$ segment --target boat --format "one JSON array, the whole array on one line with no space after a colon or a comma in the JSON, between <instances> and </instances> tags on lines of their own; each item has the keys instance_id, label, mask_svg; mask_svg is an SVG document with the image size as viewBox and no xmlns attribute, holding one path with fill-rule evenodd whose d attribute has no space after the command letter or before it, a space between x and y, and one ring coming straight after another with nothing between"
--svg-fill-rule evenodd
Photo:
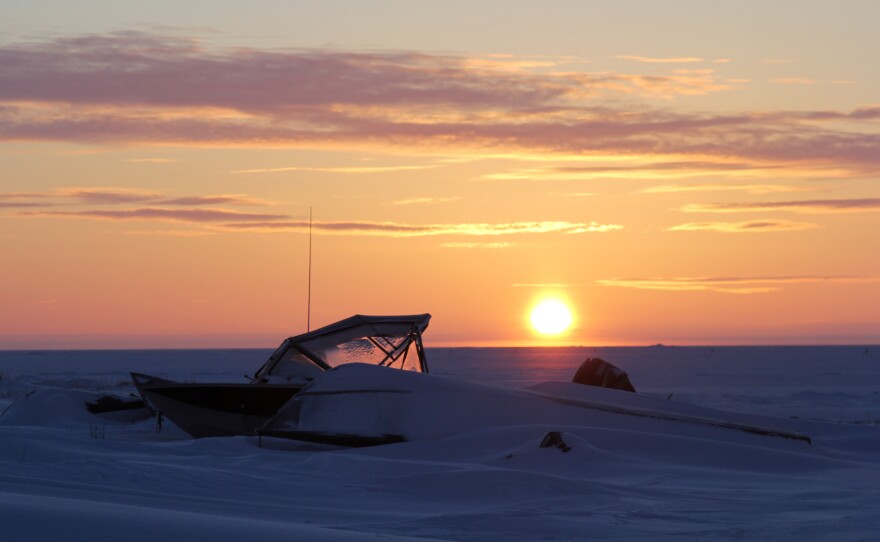
<instances>
[{"instance_id":1,"label":"boat","mask_svg":"<svg viewBox=\"0 0 880 542\"><path fill-rule=\"evenodd\" d=\"M141 373L132 373L131 377L146 406L156 413L159 421L166 418L195 438L244 435L252 436L293 397L320 375L337 367L353 363L362 363L414 372L429 373L422 337L432 317L428 314L396 316L355 315L318 329L285 339L247 383L199 383L179 382Z\"/></svg>"},{"instance_id":2,"label":"boat","mask_svg":"<svg viewBox=\"0 0 880 542\"><path fill-rule=\"evenodd\" d=\"M732 433L751 435L752 443L758 446L768 438L812 444L809 436L789 428L787 420L724 411L636 393L626 389L604 385L584 385L580 382L543 382L522 390L446 376L411 373L354 363L325 372L290 400L257 431L260 436L347 446L363 446L436 440L455 437L467 439L477 435L513 428L532 428L546 437L546 447L556 446L565 452L566 444L560 445L561 433L570 430L614 433L618 439L646 432L729 442Z\"/></svg>"}]
</instances>

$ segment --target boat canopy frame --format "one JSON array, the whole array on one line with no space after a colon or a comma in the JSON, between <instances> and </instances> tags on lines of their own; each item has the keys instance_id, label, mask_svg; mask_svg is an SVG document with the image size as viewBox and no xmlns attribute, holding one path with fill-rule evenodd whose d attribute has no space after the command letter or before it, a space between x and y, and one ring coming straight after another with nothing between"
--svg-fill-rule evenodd
<instances>
[{"instance_id":1,"label":"boat canopy frame","mask_svg":"<svg viewBox=\"0 0 880 542\"><path fill-rule=\"evenodd\" d=\"M401 369L405 367L408 354L412 345L415 347L420 372L429 373L425 351L421 336L428 326L431 316L427 314L386 316L356 315L312 331L285 339L254 375L252 382L264 382L271 376L278 365L286 356L299 354L324 370L332 369L334 365L322 355L326 347L366 340L384 356L378 361L377 365L390 367L399 361Z\"/></svg>"}]
</instances>

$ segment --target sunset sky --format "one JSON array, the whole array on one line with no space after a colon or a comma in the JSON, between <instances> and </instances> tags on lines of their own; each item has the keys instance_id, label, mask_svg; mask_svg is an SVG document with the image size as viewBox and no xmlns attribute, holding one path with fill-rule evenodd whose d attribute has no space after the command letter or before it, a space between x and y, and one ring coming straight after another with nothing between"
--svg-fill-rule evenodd
<instances>
[{"instance_id":1,"label":"sunset sky","mask_svg":"<svg viewBox=\"0 0 880 542\"><path fill-rule=\"evenodd\" d=\"M273 347L286 336L306 331L310 207L313 213L311 327L355 314L432 313L426 343L430 346L880 343L880 1L603 2L563 1L310 2L64 1L3 0L0 21L0 348ZM542 336L530 326L529 311L547 297L567 304L573 325L560 335Z\"/></svg>"}]
</instances>

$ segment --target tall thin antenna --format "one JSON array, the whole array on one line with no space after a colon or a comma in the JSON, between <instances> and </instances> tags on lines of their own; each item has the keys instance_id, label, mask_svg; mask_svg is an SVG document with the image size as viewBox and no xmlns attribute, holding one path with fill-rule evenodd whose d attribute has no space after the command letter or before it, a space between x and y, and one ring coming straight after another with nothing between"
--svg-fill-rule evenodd
<instances>
[{"instance_id":1,"label":"tall thin antenna","mask_svg":"<svg viewBox=\"0 0 880 542\"><path fill-rule=\"evenodd\" d=\"M309 222L309 246L308 269L308 286L307 309L307 332L310 332L310 316L311 294L312 247L312 207L310 207Z\"/></svg>"}]
</instances>

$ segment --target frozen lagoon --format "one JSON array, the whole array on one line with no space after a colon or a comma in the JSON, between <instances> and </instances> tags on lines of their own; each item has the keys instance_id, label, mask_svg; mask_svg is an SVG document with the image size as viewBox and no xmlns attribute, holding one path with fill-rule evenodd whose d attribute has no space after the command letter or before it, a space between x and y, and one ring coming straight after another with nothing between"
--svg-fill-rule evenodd
<instances>
[{"instance_id":1,"label":"frozen lagoon","mask_svg":"<svg viewBox=\"0 0 880 542\"><path fill-rule=\"evenodd\" d=\"M269 356L270 350L84 351L0 352L0 460L0 516L4 540L154 540L161 536L193 540L289 539L318 540L427 539L437 540L704 539L873 539L880 523L880 347L454 348L427 350L432 374L514 388L555 381L568 382L583 359L597 355L625 369L641 394L685 404L777 418L777 425L811 434L813 444L729 432L723 436L696 428L674 435L651 421L616 430L585 423L486 426L446 438L351 450L266 439L260 449L256 439L243 437L193 440L168 425L157 436L152 422L122 423L89 414L79 405L92 393L133 391L127 379L128 371L143 371L180 380L240 382ZM545 432L562 430L571 452L537 447Z\"/></svg>"}]
</instances>

